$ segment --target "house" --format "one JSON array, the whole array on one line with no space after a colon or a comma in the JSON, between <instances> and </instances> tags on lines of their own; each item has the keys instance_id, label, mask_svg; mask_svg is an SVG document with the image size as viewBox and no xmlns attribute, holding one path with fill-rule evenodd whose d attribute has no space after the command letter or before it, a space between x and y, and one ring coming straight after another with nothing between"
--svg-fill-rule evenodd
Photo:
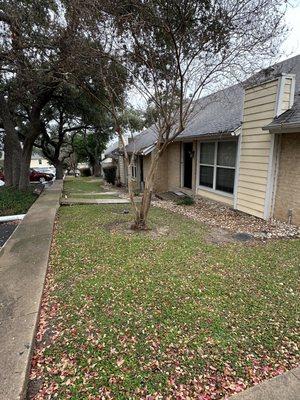
<instances>
[{"instance_id":1,"label":"house","mask_svg":"<svg viewBox=\"0 0 300 400\"><path fill-rule=\"evenodd\" d=\"M202 196L228 205L236 209L263 219L275 218L300 225L300 54L264 70L244 82L200 99L195 106L194 116L183 132L170 144L160 160L154 190L158 192L180 190L195 196ZM128 152L136 152L136 164L133 171L133 175L141 189L153 154L156 136L153 126L139 135L127 147Z\"/></svg>"},{"instance_id":2,"label":"house","mask_svg":"<svg viewBox=\"0 0 300 400\"><path fill-rule=\"evenodd\" d=\"M44 156L37 153L32 153L30 164L30 168L34 168L47 167L51 166L48 161ZM4 153L3 151L0 155L0 166L4 164Z\"/></svg>"},{"instance_id":3,"label":"house","mask_svg":"<svg viewBox=\"0 0 300 400\"><path fill-rule=\"evenodd\" d=\"M32 153L30 165L30 168L33 168L48 167L51 165L47 159L44 156L37 153Z\"/></svg>"}]
</instances>

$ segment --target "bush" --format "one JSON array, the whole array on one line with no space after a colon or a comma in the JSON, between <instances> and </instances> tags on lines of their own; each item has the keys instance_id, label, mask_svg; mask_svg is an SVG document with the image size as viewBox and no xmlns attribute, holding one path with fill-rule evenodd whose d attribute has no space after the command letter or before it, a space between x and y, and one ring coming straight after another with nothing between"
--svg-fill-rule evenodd
<instances>
[{"instance_id":1,"label":"bush","mask_svg":"<svg viewBox=\"0 0 300 400\"><path fill-rule=\"evenodd\" d=\"M110 168L106 168L102 171L104 171L105 179L107 182L113 185L115 184L116 178L116 167L108 167Z\"/></svg>"},{"instance_id":2,"label":"bush","mask_svg":"<svg viewBox=\"0 0 300 400\"><path fill-rule=\"evenodd\" d=\"M187 196L181 199L178 199L176 202L177 205L192 205L196 202L195 201L192 197Z\"/></svg>"},{"instance_id":3,"label":"bush","mask_svg":"<svg viewBox=\"0 0 300 400\"><path fill-rule=\"evenodd\" d=\"M80 169L81 176L83 177L87 177L91 176L91 172L90 168L84 168Z\"/></svg>"},{"instance_id":4,"label":"bush","mask_svg":"<svg viewBox=\"0 0 300 400\"><path fill-rule=\"evenodd\" d=\"M32 192L32 187L26 191L20 191L14 188L2 186L0 189L0 216L23 214L27 212L27 211L36 199L38 195Z\"/></svg>"}]
</instances>

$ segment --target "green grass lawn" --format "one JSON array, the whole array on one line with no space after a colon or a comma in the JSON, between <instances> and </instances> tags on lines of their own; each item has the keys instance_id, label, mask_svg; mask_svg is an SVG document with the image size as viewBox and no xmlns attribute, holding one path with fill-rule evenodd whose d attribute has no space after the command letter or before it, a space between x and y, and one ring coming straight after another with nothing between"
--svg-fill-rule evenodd
<instances>
[{"instance_id":1,"label":"green grass lawn","mask_svg":"<svg viewBox=\"0 0 300 400\"><path fill-rule=\"evenodd\" d=\"M22 214L26 213L38 196L38 195L34 194L31 188L24 192L13 188L2 186L0 189L0 216L14 215L18 214Z\"/></svg>"},{"instance_id":2,"label":"green grass lawn","mask_svg":"<svg viewBox=\"0 0 300 400\"><path fill-rule=\"evenodd\" d=\"M80 191L85 192L99 192L103 191L102 185L102 181L98 178L92 177L87 178L85 177L67 177L64 183L64 191L67 193Z\"/></svg>"},{"instance_id":3,"label":"green grass lawn","mask_svg":"<svg viewBox=\"0 0 300 400\"><path fill-rule=\"evenodd\" d=\"M148 394L154 399L218 399L297 365L298 343L296 313L300 305L298 292L300 241L282 241L252 246L237 244L218 246L205 243L206 229L198 223L160 209L151 209L150 225L159 229L149 233L129 234L121 227L133 218L123 212L125 206L82 206L64 207L60 209L51 255L50 268L39 334L42 339L33 358L32 380L42 377L41 393L46 390L61 399L145 399Z\"/></svg>"}]
</instances>

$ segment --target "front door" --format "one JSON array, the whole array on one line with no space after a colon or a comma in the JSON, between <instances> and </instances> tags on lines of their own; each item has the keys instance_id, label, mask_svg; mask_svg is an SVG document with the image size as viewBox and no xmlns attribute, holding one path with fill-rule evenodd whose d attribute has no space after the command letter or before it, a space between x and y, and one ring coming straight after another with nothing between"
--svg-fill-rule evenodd
<instances>
[{"instance_id":1,"label":"front door","mask_svg":"<svg viewBox=\"0 0 300 400\"><path fill-rule=\"evenodd\" d=\"M193 152L193 145L192 141L187 143L183 143L183 186L186 188L192 189L192 172Z\"/></svg>"}]
</instances>

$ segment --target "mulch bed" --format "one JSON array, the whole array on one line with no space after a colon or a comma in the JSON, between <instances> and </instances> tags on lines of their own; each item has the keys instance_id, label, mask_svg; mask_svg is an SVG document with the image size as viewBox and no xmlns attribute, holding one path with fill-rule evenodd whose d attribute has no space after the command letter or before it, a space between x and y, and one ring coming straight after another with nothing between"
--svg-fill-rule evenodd
<instances>
[{"instance_id":1,"label":"mulch bed","mask_svg":"<svg viewBox=\"0 0 300 400\"><path fill-rule=\"evenodd\" d=\"M20 221L12 221L8 222L4 222L0 223L0 247L2 247L9 238L18 225Z\"/></svg>"},{"instance_id":2,"label":"mulch bed","mask_svg":"<svg viewBox=\"0 0 300 400\"><path fill-rule=\"evenodd\" d=\"M300 231L299 227L275 220L269 221L264 220L233 209L228 206L203 198L199 198L195 200L195 204L187 206L182 205L178 205L171 201L155 200L152 205L174 212L175 212L214 228L220 228L228 231L232 233L243 233L248 234L257 239L291 238L296 238L300 236Z\"/></svg>"}]
</instances>

